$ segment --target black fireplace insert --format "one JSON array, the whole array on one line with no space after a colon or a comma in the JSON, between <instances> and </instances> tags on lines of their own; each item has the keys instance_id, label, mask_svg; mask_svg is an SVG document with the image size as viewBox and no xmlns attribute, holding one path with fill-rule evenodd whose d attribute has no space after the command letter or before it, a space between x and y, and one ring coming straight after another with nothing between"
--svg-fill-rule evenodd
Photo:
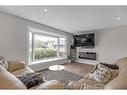
<instances>
[{"instance_id":1,"label":"black fireplace insert","mask_svg":"<svg viewBox=\"0 0 127 95\"><path fill-rule=\"evenodd\" d=\"M90 60L96 60L96 52L79 52L78 54L78 58Z\"/></svg>"}]
</instances>

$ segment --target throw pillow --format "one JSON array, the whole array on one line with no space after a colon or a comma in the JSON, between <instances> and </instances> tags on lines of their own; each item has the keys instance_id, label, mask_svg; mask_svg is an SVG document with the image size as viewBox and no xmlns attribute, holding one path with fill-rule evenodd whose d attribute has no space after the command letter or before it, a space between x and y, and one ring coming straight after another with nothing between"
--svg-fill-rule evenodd
<instances>
[{"instance_id":1,"label":"throw pillow","mask_svg":"<svg viewBox=\"0 0 127 95\"><path fill-rule=\"evenodd\" d=\"M111 69L114 69L119 70L119 69L118 65L114 64L101 63L99 63Z\"/></svg>"},{"instance_id":2,"label":"throw pillow","mask_svg":"<svg viewBox=\"0 0 127 95\"><path fill-rule=\"evenodd\" d=\"M27 89L31 88L32 87L40 84L44 82L43 77L43 76L42 72L38 72L40 73L34 73L24 74L16 77L18 78L26 85Z\"/></svg>"},{"instance_id":3,"label":"throw pillow","mask_svg":"<svg viewBox=\"0 0 127 95\"><path fill-rule=\"evenodd\" d=\"M98 67L102 67L102 66L106 68L110 69L110 70L112 74L112 78L110 79L114 79L117 75L118 77L119 71L119 67L115 64L110 64L104 63L100 63L99 62Z\"/></svg>"},{"instance_id":4,"label":"throw pillow","mask_svg":"<svg viewBox=\"0 0 127 95\"><path fill-rule=\"evenodd\" d=\"M4 57L0 56L0 65L1 65L6 69L8 69L8 63L6 59Z\"/></svg>"},{"instance_id":5,"label":"throw pillow","mask_svg":"<svg viewBox=\"0 0 127 95\"><path fill-rule=\"evenodd\" d=\"M101 83L105 84L110 81L112 77L112 73L111 73L110 69L109 69L102 65L103 66L98 67L97 71L96 69L94 73L93 71L93 73L89 75L89 77Z\"/></svg>"}]
</instances>

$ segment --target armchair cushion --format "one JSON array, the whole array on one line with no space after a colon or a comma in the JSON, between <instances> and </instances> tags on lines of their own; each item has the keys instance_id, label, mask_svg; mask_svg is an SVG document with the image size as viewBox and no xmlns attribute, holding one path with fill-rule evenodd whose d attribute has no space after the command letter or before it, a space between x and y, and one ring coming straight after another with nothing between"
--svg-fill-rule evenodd
<instances>
[{"instance_id":1,"label":"armchair cushion","mask_svg":"<svg viewBox=\"0 0 127 95\"><path fill-rule=\"evenodd\" d=\"M30 68L27 66L23 69L21 69L11 72L13 74L16 76L17 76L29 73L34 73L34 71Z\"/></svg>"},{"instance_id":2,"label":"armchair cushion","mask_svg":"<svg viewBox=\"0 0 127 95\"><path fill-rule=\"evenodd\" d=\"M21 69L24 69L25 67L25 63L24 62L16 61L9 61L8 64L8 70L11 72Z\"/></svg>"}]
</instances>

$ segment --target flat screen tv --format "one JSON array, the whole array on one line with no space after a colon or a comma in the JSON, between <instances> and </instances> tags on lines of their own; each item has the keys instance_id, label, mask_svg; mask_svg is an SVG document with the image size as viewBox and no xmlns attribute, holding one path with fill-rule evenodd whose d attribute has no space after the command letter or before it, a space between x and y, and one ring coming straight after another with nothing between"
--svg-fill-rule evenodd
<instances>
[{"instance_id":1,"label":"flat screen tv","mask_svg":"<svg viewBox=\"0 0 127 95\"><path fill-rule=\"evenodd\" d=\"M94 33L90 33L88 34L76 35L72 36L74 37L74 46L76 47L80 47L93 48L95 45L95 34Z\"/></svg>"}]
</instances>

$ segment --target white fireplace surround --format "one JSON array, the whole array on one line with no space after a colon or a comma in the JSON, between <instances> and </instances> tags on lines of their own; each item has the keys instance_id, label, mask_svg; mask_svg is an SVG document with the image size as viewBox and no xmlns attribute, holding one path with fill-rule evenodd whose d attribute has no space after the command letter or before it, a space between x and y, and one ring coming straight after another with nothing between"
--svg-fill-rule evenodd
<instances>
[{"instance_id":1,"label":"white fireplace surround","mask_svg":"<svg viewBox=\"0 0 127 95\"><path fill-rule=\"evenodd\" d=\"M97 60L95 61L80 59L79 59L77 55L76 61L78 62L91 64L95 63L99 63L102 62L111 64L115 62L117 60L123 57L126 57L127 55L126 50L127 52L127 42L126 44L127 38L127 26L121 26L119 27L110 28L106 29L103 29L91 31L89 32L95 32L96 37L95 35L96 42L95 44L96 44L94 48L92 49L88 48L90 49L79 47L76 48L77 54L78 56L78 52L96 52L97 54Z\"/></svg>"}]
</instances>

